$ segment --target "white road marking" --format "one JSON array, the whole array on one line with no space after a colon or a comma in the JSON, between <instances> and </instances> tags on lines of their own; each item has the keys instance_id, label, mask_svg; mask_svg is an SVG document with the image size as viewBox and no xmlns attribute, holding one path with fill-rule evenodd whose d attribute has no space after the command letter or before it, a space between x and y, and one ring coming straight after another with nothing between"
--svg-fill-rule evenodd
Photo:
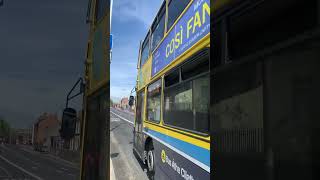
<instances>
[{"instance_id":1,"label":"white road marking","mask_svg":"<svg viewBox=\"0 0 320 180\"><path fill-rule=\"evenodd\" d=\"M43 180L43 179L32 173L24 169L16 164L12 162L0 155L1 160L2 159L11 165L22 171L27 174L38 180Z\"/></svg>"},{"instance_id":2,"label":"white road marking","mask_svg":"<svg viewBox=\"0 0 320 180\"><path fill-rule=\"evenodd\" d=\"M134 123L127 119L119 115L118 115L115 113L111 111L110 110L111 113L117 116L121 119L133 125Z\"/></svg>"},{"instance_id":3,"label":"white road marking","mask_svg":"<svg viewBox=\"0 0 320 180\"><path fill-rule=\"evenodd\" d=\"M117 122L121 120L118 118L111 118L111 122Z\"/></svg>"},{"instance_id":4,"label":"white road marking","mask_svg":"<svg viewBox=\"0 0 320 180\"><path fill-rule=\"evenodd\" d=\"M39 166L41 164L39 163L34 161L29 158L28 158L25 156L21 154L19 154L19 156L27 160L36 166ZM3 147L9 151L13 151L13 150L7 147ZM27 152L26 150L25 152ZM18 154L17 152L16 154Z\"/></svg>"},{"instance_id":5,"label":"white road marking","mask_svg":"<svg viewBox=\"0 0 320 180\"><path fill-rule=\"evenodd\" d=\"M68 171L68 169L62 168L60 168L61 170Z\"/></svg>"}]
</instances>

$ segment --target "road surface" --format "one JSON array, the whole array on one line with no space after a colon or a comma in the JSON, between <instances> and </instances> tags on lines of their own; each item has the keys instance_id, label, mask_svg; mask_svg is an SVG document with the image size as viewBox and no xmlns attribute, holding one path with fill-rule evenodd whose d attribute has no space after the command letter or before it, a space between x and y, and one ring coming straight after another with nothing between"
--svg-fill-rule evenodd
<instances>
[{"instance_id":1,"label":"road surface","mask_svg":"<svg viewBox=\"0 0 320 180\"><path fill-rule=\"evenodd\" d=\"M110 155L114 170L115 176L117 180L147 180L149 179L146 173L146 166L140 161L136 157L133 153L133 130L134 114L124 111L119 110L111 107L110 120Z\"/></svg>"},{"instance_id":2,"label":"road surface","mask_svg":"<svg viewBox=\"0 0 320 180\"><path fill-rule=\"evenodd\" d=\"M2 144L0 147L0 179L3 180L9 179L12 180L17 179L22 180L74 180L78 179L79 173L79 167L78 167L71 163L66 162L57 158L55 158L51 155L33 151L31 147L27 146L19 145L14 145Z\"/></svg>"}]
</instances>

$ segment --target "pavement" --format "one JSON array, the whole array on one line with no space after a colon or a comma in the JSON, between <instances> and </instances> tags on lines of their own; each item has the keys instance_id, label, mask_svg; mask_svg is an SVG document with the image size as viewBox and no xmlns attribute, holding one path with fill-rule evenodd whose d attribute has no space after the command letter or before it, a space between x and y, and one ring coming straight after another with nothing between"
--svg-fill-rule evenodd
<instances>
[{"instance_id":1,"label":"pavement","mask_svg":"<svg viewBox=\"0 0 320 180\"><path fill-rule=\"evenodd\" d=\"M49 154L33 151L31 146L15 145L3 144L5 145L0 145L0 179L6 179L11 180L15 179L34 180L74 180L78 179L80 172L79 166L65 161L61 159L54 157Z\"/></svg>"},{"instance_id":2,"label":"pavement","mask_svg":"<svg viewBox=\"0 0 320 180\"><path fill-rule=\"evenodd\" d=\"M147 180L149 179L146 173L146 166L140 161L137 158L133 153L133 130L134 114L128 112L113 108L111 108L110 119L110 152L111 164L112 164L115 177L118 180ZM112 168L110 173L111 175Z\"/></svg>"}]
</instances>

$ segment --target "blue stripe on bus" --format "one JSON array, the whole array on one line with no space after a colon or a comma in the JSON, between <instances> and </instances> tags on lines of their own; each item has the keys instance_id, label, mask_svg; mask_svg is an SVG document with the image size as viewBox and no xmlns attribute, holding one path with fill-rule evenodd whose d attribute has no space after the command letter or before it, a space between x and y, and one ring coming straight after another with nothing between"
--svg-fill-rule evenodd
<instances>
[{"instance_id":1,"label":"blue stripe on bus","mask_svg":"<svg viewBox=\"0 0 320 180\"><path fill-rule=\"evenodd\" d=\"M206 165L209 167L210 167L210 151L201 147L191 144L186 142L169 136L150 129L147 129L146 127L147 132L165 142L171 145L181 151L197 160Z\"/></svg>"}]
</instances>

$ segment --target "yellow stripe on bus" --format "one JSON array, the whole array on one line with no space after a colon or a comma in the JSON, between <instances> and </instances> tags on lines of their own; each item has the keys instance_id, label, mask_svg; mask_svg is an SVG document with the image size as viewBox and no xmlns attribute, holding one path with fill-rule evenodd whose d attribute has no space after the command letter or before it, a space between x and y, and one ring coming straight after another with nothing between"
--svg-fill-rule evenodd
<instances>
[{"instance_id":1,"label":"yellow stripe on bus","mask_svg":"<svg viewBox=\"0 0 320 180\"><path fill-rule=\"evenodd\" d=\"M174 131L169 129L157 126L147 122L145 122L144 124L144 128L145 127L152 130L156 131L169 136L186 142L200 147L204 148L208 150L210 150L210 143L205 141L194 138L190 136L186 135L176 132L175 131L180 131L181 130L176 130ZM210 141L210 137L206 137L208 138L202 138ZM193 136L197 136L198 137L197 135L193 135ZM188 134L190 134L189 132Z\"/></svg>"}]
</instances>

